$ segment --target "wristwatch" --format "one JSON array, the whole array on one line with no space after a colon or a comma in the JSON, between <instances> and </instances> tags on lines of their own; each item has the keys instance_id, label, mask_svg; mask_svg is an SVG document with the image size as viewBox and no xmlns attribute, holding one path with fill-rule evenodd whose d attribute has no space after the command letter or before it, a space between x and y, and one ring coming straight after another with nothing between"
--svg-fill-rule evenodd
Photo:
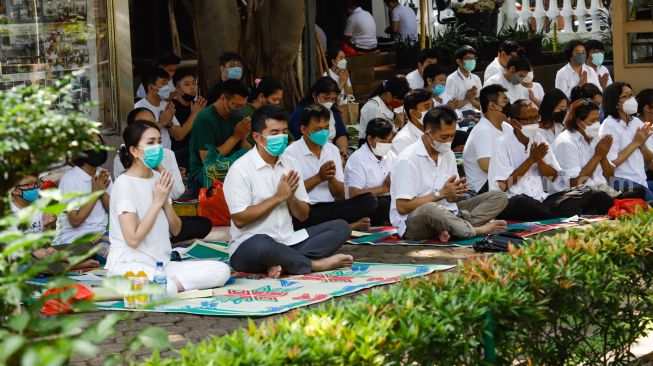
<instances>
[{"instance_id":1,"label":"wristwatch","mask_svg":"<svg viewBox=\"0 0 653 366\"><path fill-rule=\"evenodd\" d=\"M439 189L435 189L434 193L435 197L435 201L438 201L441 197Z\"/></svg>"}]
</instances>

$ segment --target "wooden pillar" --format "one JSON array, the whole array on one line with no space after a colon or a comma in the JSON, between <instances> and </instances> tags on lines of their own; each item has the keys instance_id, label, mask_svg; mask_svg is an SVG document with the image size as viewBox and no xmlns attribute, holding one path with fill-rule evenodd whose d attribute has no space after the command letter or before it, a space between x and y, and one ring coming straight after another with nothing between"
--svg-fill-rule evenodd
<instances>
[{"instance_id":1,"label":"wooden pillar","mask_svg":"<svg viewBox=\"0 0 653 366\"><path fill-rule=\"evenodd\" d=\"M425 49L426 47L426 18L427 4L426 0L420 0L420 5L419 9L420 13L420 49Z\"/></svg>"},{"instance_id":2,"label":"wooden pillar","mask_svg":"<svg viewBox=\"0 0 653 366\"><path fill-rule=\"evenodd\" d=\"M317 69L317 59L315 26L316 12L316 1L304 0L305 4L305 25L303 39L303 49L304 53L303 58L306 62L303 65L303 87L304 91L309 90L317 79L316 71Z\"/></svg>"}]
</instances>

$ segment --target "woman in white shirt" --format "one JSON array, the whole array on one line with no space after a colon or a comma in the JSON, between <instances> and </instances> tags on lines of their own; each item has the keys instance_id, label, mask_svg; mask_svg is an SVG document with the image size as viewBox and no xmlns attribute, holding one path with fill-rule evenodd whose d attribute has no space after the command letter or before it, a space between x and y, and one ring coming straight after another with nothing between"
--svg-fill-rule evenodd
<instances>
[{"instance_id":1,"label":"woman in white shirt","mask_svg":"<svg viewBox=\"0 0 653 366\"><path fill-rule=\"evenodd\" d=\"M154 170L160 164L163 157L160 132L154 124L144 121L138 121L126 127L123 133L124 146L119 151L121 161L127 171L116 179L110 201L110 231L111 247L106 266L109 275L123 276L126 272L143 270L152 280L157 262L162 262L165 266L168 278L167 291L168 295L189 290L213 288L221 286L229 279L230 271L227 265L218 261L205 261L171 262L170 257L172 251L170 235L178 235L181 230L181 221L172 207L169 194L173 186L172 174L168 172L159 173Z\"/></svg>"},{"instance_id":2,"label":"woman in white shirt","mask_svg":"<svg viewBox=\"0 0 653 366\"><path fill-rule=\"evenodd\" d=\"M546 92L539 107L538 111L540 116L539 131L540 134L549 145L552 145L556 138L564 129L564 123L567 112L568 100L565 94L560 90L555 88Z\"/></svg>"},{"instance_id":3,"label":"woman in white shirt","mask_svg":"<svg viewBox=\"0 0 653 366\"><path fill-rule=\"evenodd\" d=\"M340 96L353 95L352 85L349 71L347 68L347 61L345 53L340 49L338 49L329 55L330 68L322 75L331 77L337 84L341 92Z\"/></svg>"},{"instance_id":4,"label":"woman in white shirt","mask_svg":"<svg viewBox=\"0 0 653 366\"><path fill-rule=\"evenodd\" d=\"M375 118L367 123L365 143L351 155L347 162L345 170L345 196L349 198L368 193L372 193L377 197L378 208L370 218L372 226L383 226L389 224L389 213L391 201L390 196L390 172L391 162L388 154L392 146L391 142L394 135L392 121L381 118Z\"/></svg>"},{"instance_id":5,"label":"woman in white shirt","mask_svg":"<svg viewBox=\"0 0 653 366\"><path fill-rule=\"evenodd\" d=\"M361 109L360 115L359 146L362 146L365 141L368 122L377 118L381 118L393 121L394 125L394 131L396 131L404 125L404 113L399 113L395 114L394 110L403 106L403 98L410 89L407 79L402 75L396 75L387 80L383 81L372 95L372 98L367 101Z\"/></svg>"}]
</instances>

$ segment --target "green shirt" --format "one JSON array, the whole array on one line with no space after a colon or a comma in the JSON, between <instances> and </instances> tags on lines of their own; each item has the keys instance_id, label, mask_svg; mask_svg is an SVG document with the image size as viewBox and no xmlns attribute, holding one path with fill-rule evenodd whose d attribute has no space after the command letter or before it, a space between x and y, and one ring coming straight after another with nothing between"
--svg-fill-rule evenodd
<instances>
[{"instance_id":1,"label":"green shirt","mask_svg":"<svg viewBox=\"0 0 653 366\"><path fill-rule=\"evenodd\" d=\"M217 112L214 106L211 105L199 112L195 120L191 131L189 144L190 152L190 166L189 181L193 180L199 175L203 168L203 165L200 154L200 150L206 150L206 145L212 145L217 148L223 144L229 137L233 135L236 124L241 120L231 119L223 119Z\"/></svg>"}]
</instances>

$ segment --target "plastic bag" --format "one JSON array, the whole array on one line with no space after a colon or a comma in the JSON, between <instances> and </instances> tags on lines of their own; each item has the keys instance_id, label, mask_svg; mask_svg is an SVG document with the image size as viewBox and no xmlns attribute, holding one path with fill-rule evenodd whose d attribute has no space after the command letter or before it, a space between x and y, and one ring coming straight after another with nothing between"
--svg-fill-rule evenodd
<instances>
[{"instance_id":1,"label":"plastic bag","mask_svg":"<svg viewBox=\"0 0 653 366\"><path fill-rule=\"evenodd\" d=\"M201 188L199 194L199 207L198 211L199 215L210 219L213 226L230 226L230 216L223 189L223 183L219 180L215 179L213 182L212 186L208 188Z\"/></svg>"},{"instance_id":2,"label":"plastic bag","mask_svg":"<svg viewBox=\"0 0 653 366\"><path fill-rule=\"evenodd\" d=\"M613 218L618 218L627 215L636 214L639 207L642 211L647 211L649 208L648 204L643 200L638 198L633 199L614 199L614 206L609 209L608 215Z\"/></svg>"}]
</instances>

